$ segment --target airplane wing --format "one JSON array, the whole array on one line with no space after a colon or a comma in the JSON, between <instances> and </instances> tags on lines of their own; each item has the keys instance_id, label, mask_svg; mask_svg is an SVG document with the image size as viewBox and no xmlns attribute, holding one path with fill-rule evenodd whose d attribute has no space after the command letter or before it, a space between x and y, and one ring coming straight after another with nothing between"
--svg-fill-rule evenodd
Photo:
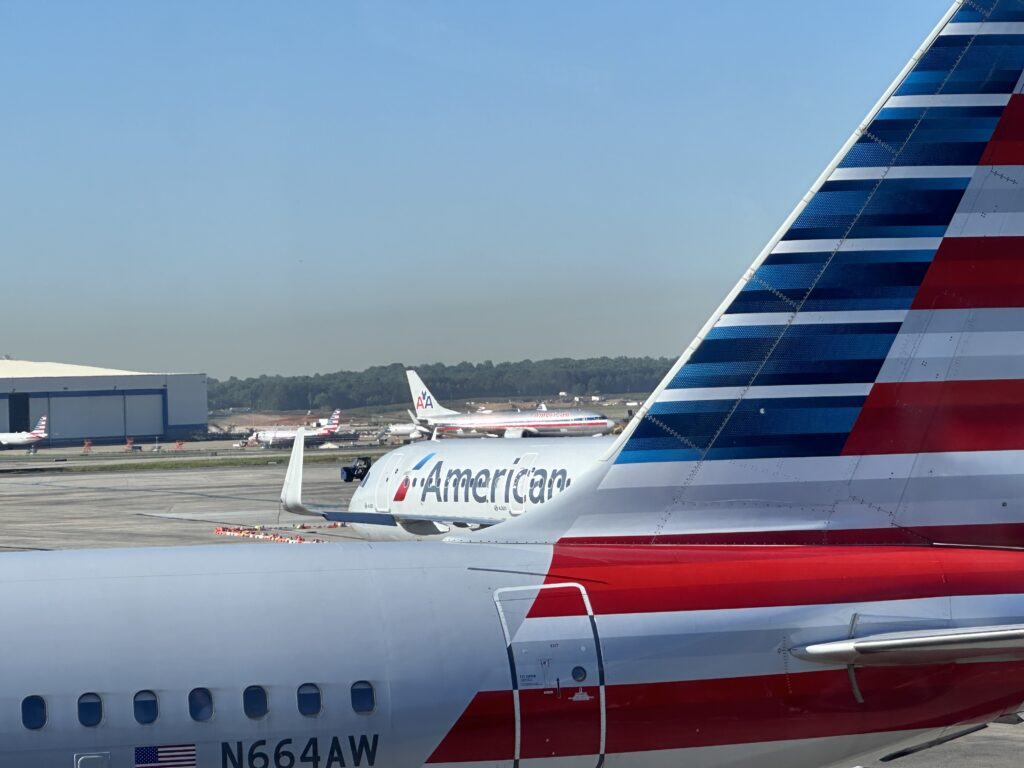
<instances>
[{"instance_id":1,"label":"airplane wing","mask_svg":"<svg viewBox=\"0 0 1024 768\"><path fill-rule=\"evenodd\" d=\"M809 645L791 650L792 655L807 661L823 663L863 666L903 666L942 663L985 657L1002 656L1024 657L1024 624L979 627L919 630L881 634Z\"/></svg>"},{"instance_id":2,"label":"airplane wing","mask_svg":"<svg viewBox=\"0 0 1024 768\"><path fill-rule=\"evenodd\" d=\"M319 517L334 522L395 526L402 521L421 521L455 525L467 525L488 526L501 522L503 518L494 517L420 514L399 515L383 512L353 512L336 507L303 503L302 498L303 466L305 430L300 428L296 436L290 457L280 498L282 509L293 514Z\"/></svg>"},{"instance_id":3,"label":"airplane wing","mask_svg":"<svg viewBox=\"0 0 1024 768\"><path fill-rule=\"evenodd\" d=\"M295 514L311 516L319 516L319 513L312 510L303 505L302 500L303 465L305 433L304 428L300 428L297 432L290 456L280 498L281 505L284 510Z\"/></svg>"}]
</instances>

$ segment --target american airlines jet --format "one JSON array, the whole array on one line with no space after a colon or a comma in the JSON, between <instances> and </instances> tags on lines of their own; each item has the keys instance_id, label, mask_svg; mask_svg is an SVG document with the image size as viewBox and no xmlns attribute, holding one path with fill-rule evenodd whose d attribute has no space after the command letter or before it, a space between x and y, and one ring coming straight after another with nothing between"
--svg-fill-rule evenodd
<instances>
[{"instance_id":1,"label":"american airlines jet","mask_svg":"<svg viewBox=\"0 0 1024 768\"><path fill-rule=\"evenodd\" d=\"M496 524L551 502L612 446L613 437L528 440L524 442L480 438L455 441L429 441L396 449L378 458L353 495L347 509L306 504L302 500L303 430L298 430L281 495L282 508L290 513L320 516L328 520L344 522L370 540L408 539L447 533L453 527L482 527Z\"/></svg>"},{"instance_id":2,"label":"american airlines jet","mask_svg":"<svg viewBox=\"0 0 1024 768\"><path fill-rule=\"evenodd\" d=\"M929 748L1020 709L1024 699L1024 368L1019 337L1024 326L1024 195L1024 9L1017 0L973 0L954 4L641 409L640 417L567 490L527 514L443 541L13 553L0 556L0 595L5 629L0 664L0 761L5 768L189 767L208 768L481 768L670 768L841 767Z\"/></svg>"},{"instance_id":3,"label":"american airlines jet","mask_svg":"<svg viewBox=\"0 0 1024 768\"><path fill-rule=\"evenodd\" d=\"M0 433L0 446L7 447L19 447L32 446L48 437L47 428L47 415L42 415L39 419L34 429L30 432Z\"/></svg>"},{"instance_id":4,"label":"american airlines jet","mask_svg":"<svg viewBox=\"0 0 1024 768\"><path fill-rule=\"evenodd\" d=\"M293 444L300 428L296 427L286 427L277 429L261 430L254 433L251 439L257 444L267 446L282 445L286 446ZM341 409L336 409L329 418L327 424L313 431L306 439L328 439L340 430L340 423Z\"/></svg>"},{"instance_id":5,"label":"american airlines jet","mask_svg":"<svg viewBox=\"0 0 1024 768\"><path fill-rule=\"evenodd\" d=\"M489 435L513 438L528 436L563 436L600 435L610 433L615 426L615 421L600 413L579 409L548 410L546 406L534 411L490 411L471 413L461 413L442 407L414 370L407 370L407 376L415 410L413 417L416 422L429 426L438 436L472 436Z\"/></svg>"}]
</instances>

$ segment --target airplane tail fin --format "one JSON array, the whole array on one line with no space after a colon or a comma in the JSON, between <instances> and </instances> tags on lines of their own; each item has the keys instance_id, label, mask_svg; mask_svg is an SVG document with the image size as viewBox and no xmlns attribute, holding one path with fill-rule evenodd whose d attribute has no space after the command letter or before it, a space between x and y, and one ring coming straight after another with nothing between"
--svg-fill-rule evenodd
<instances>
[{"instance_id":1,"label":"airplane tail fin","mask_svg":"<svg viewBox=\"0 0 1024 768\"><path fill-rule=\"evenodd\" d=\"M36 437L46 438L47 434L47 421L48 417L44 414L39 419L35 427L30 434Z\"/></svg>"},{"instance_id":2,"label":"airplane tail fin","mask_svg":"<svg viewBox=\"0 0 1024 768\"><path fill-rule=\"evenodd\" d=\"M672 543L945 543L1024 547L1024 192L1024 16L1017 1L956 2L779 229L599 463L556 500L485 533L511 541L624 541Z\"/></svg>"},{"instance_id":3,"label":"airplane tail fin","mask_svg":"<svg viewBox=\"0 0 1024 768\"><path fill-rule=\"evenodd\" d=\"M415 370L407 370L406 373L417 419L429 419L444 416L455 415L459 412L442 407L424 383Z\"/></svg>"},{"instance_id":4,"label":"airplane tail fin","mask_svg":"<svg viewBox=\"0 0 1024 768\"><path fill-rule=\"evenodd\" d=\"M324 435L330 435L334 434L339 430L340 426L341 409L335 409L332 413L328 420L327 424L321 428L320 433Z\"/></svg>"}]
</instances>

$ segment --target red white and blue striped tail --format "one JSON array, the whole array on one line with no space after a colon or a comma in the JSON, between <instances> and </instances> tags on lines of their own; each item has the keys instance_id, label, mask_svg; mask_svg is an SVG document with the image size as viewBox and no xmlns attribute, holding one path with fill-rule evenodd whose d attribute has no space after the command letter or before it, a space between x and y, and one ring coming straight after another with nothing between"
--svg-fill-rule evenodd
<instances>
[{"instance_id":1,"label":"red white and blue striped tail","mask_svg":"<svg viewBox=\"0 0 1024 768\"><path fill-rule=\"evenodd\" d=\"M45 437L47 433L46 431L47 423L47 415L42 415L39 419L34 430L30 434L40 437Z\"/></svg>"},{"instance_id":2,"label":"red white and blue striped tail","mask_svg":"<svg viewBox=\"0 0 1024 768\"><path fill-rule=\"evenodd\" d=\"M973 0L954 4L653 393L601 467L572 493L487 535L522 540L650 541L680 543L962 543L1024 546L1024 1Z\"/></svg>"},{"instance_id":3,"label":"red white and blue striped tail","mask_svg":"<svg viewBox=\"0 0 1024 768\"><path fill-rule=\"evenodd\" d=\"M329 418L327 424L320 429L320 433L326 435L334 434L340 425L341 409L335 409Z\"/></svg>"}]
</instances>

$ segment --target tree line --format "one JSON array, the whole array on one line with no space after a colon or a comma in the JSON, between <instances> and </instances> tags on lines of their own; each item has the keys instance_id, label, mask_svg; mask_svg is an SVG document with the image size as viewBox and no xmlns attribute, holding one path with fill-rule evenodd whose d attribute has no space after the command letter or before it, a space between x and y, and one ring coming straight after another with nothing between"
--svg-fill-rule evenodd
<instances>
[{"instance_id":1,"label":"tree line","mask_svg":"<svg viewBox=\"0 0 1024 768\"><path fill-rule=\"evenodd\" d=\"M574 395L618 393L646 393L653 389L675 361L670 357L600 357L585 359L562 358L495 363L489 361L451 365L437 363L414 366L434 395L442 402L455 402L469 398L552 398L562 390ZM404 365L396 364L370 367L363 371L345 371L307 376L263 376L241 379L233 377L226 380L208 379L209 407L214 410L230 408L252 408L258 410L290 410L373 407L408 403L410 399Z\"/></svg>"}]
</instances>

